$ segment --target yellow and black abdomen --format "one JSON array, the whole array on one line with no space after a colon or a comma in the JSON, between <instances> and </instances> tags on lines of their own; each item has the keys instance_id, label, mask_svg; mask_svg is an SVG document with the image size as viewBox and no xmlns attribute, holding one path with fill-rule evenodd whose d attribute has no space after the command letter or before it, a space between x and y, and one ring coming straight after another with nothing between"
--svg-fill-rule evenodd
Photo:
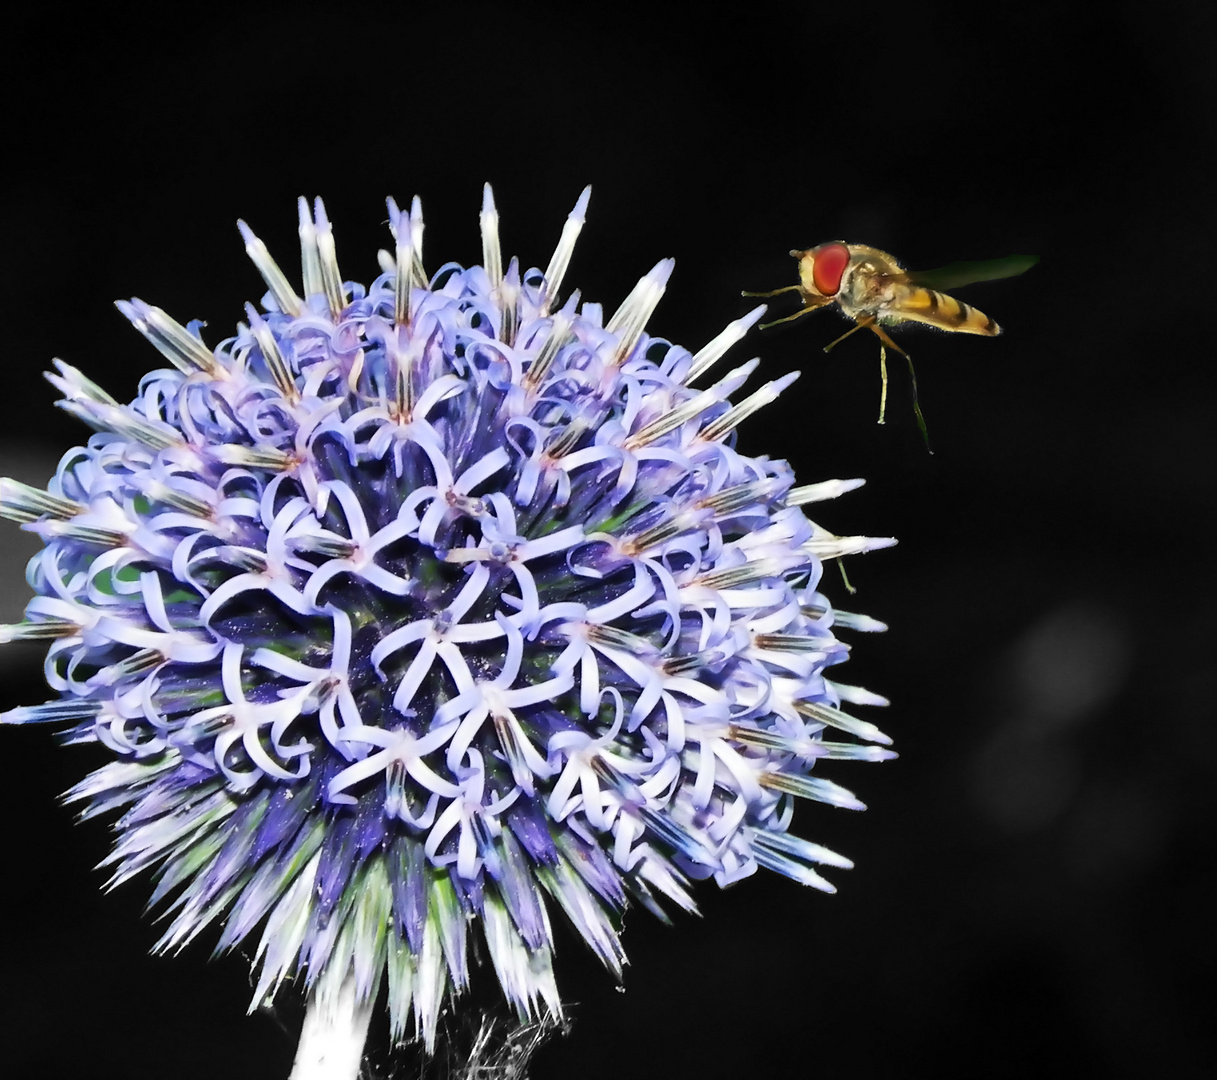
<instances>
[{"instance_id":1,"label":"yellow and black abdomen","mask_svg":"<svg viewBox=\"0 0 1217 1080\"><path fill-rule=\"evenodd\" d=\"M948 331L993 336L1001 333L1001 327L992 319L979 310L945 293L922 286L909 285L901 296L889 306L887 314L900 319L922 322Z\"/></svg>"}]
</instances>

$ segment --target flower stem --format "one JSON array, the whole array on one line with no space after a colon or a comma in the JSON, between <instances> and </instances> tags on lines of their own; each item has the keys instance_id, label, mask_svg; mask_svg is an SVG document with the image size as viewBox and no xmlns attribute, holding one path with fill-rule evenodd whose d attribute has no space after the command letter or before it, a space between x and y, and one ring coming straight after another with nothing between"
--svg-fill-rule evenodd
<instances>
[{"instance_id":1,"label":"flower stem","mask_svg":"<svg viewBox=\"0 0 1217 1080\"><path fill-rule=\"evenodd\" d=\"M336 995L319 998L315 992L310 996L293 1067L289 1080L357 1080L373 1005L373 1001L357 1002L354 978L349 974Z\"/></svg>"}]
</instances>

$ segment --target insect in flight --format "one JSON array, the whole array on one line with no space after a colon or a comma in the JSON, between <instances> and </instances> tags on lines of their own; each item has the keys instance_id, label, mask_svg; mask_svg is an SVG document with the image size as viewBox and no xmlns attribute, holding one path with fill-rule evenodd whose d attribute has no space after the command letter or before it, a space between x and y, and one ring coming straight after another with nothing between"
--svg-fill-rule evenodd
<instances>
[{"instance_id":1,"label":"insect in flight","mask_svg":"<svg viewBox=\"0 0 1217 1080\"><path fill-rule=\"evenodd\" d=\"M879 423L884 423L887 391L886 351L889 347L906 358L911 374L914 412L928 450L928 437L917 395L916 377L909 354L889 337L883 326L908 321L924 323L948 331L994 336L1002 330L988 315L942 291L981 281L1005 278L1026 272L1039 260L1037 256L1012 256L991 261L955 263L932 271L918 272L905 270L893 256L872 247L835 241L804 250L791 250L790 255L799 260L799 284L765 292L744 292L748 296L769 297L797 290L804 306L792 315L763 324L761 329L795 320L819 308L834 304L856 325L825 347L825 353L859 329L868 328L880 338L881 396Z\"/></svg>"}]
</instances>

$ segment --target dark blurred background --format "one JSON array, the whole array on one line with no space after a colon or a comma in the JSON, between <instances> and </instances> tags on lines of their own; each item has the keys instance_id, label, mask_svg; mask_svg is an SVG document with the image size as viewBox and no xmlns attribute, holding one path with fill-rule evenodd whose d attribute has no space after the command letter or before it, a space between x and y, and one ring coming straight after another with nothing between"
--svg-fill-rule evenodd
<instances>
[{"instance_id":1,"label":"dark blurred background","mask_svg":"<svg viewBox=\"0 0 1217 1080\"><path fill-rule=\"evenodd\" d=\"M856 598L826 575L839 603L889 621L889 634L855 638L855 657L841 675L893 699L881 721L902 757L882 766L842 763L828 774L862 795L868 814L802 805L798 831L855 858L831 898L764 874L725 891L699 887L704 918L629 916L624 993L564 928L557 960L574 1027L537 1056L534 1078L615 1076L1195 1076L1212 1069L1217 748L1209 512L1212 503L1214 18L1197 4L1152 5L760 5L710 21L470 7L420 15L419 5L228 19L203 13L150 21L119 7L85 21L49 12L10 16L2 55L5 377L0 472L40 483L84 431L58 410L40 372L61 356L126 400L157 357L110 304L137 295L222 338L264 290L233 226L243 216L295 277L295 197L325 196L346 278L373 279L376 248L389 245L383 196L424 198L427 266L480 259L477 220L483 180L495 185L505 250L543 268L582 185L595 188L568 282L612 309L657 258L674 254L678 267L650 329L695 349L751 305L738 292L794 282L788 250L839 237L878 246L916 267L1030 251L1043 259L1027 276L961 292L1007 328L1001 339L898 330L915 359L935 455L927 455L911 415L907 371L893 362L887 425L875 425L879 387L874 337L858 333L826 357L820 349L846 327L834 312L751 337L731 358L762 354L769 377L799 368L803 379L740 433L743 449L788 457L803 480L866 476L866 488L811 513L834 532L899 536L900 547L849 562ZM239 955L208 963L205 943L176 958L148 958L158 928L141 914L146 882L102 895L105 824L76 825L55 797L101 759L85 749L59 749L46 729L0 730L5 887L0 892L0 975L7 990L0 1060L5 1076L286 1077L300 1014L289 1005L247 1019L248 965ZM37 648L0 652L0 708L43 700ZM20 617L29 536L5 530L0 620ZM415 1075L379 1046L376 1076Z\"/></svg>"}]
</instances>

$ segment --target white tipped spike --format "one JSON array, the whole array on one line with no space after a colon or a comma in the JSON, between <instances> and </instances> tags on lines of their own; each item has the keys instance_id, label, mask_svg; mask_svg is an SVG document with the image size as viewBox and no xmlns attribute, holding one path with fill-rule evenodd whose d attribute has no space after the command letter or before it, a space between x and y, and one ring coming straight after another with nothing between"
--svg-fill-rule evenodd
<instances>
[{"instance_id":1,"label":"white tipped spike","mask_svg":"<svg viewBox=\"0 0 1217 1080\"><path fill-rule=\"evenodd\" d=\"M877 619L866 615L833 609L833 628L840 628L862 632L884 632L888 629L888 625Z\"/></svg>"},{"instance_id":2,"label":"white tipped spike","mask_svg":"<svg viewBox=\"0 0 1217 1080\"><path fill-rule=\"evenodd\" d=\"M281 312L297 318L302 312L302 303L280 268L271 256L263 241L257 237L243 220L238 219L237 226L245 243L245 250L266 284Z\"/></svg>"},{"instance_id":3,"label":"white tipped spike","mask_svg":"<svg viewBox=\"0 0 1217 1080\"><path fill-rule=\"evenodd\" d=\"M743 401L714 420L700 432L700 437L708 442L722 438L746 418L773 401L800 376L800 372L796 371L765 384Z\"/></svg>"},{"instance_id":4,"label":"white tipped spike","mask_svg":"<svg viewBox=\"0 0 1217 1080\"><path fill-rule=\"evenodd\" d=\"M893 740L872 723L858 719L824 703L816 703L804 701L796 701L794 705L796 711L802 715L815 721L845 732L865 741L890 745Z\"/></svg>"},{"instance_id":5,"label":"white tipped spike","mask_svg":"<svg viewBox=\"0 0 1217 1080\"><path fill-rule=\"evenodd\" d=\"M7 477L0 477L0 517L23 523L36 521L44 516L57 520L68 520L86 510L84 505L73 500L58 496Z\"/></svg>"},{"instance_id":6,"label":"white tipped spike","mask_svg":"<svg viewBox=\"0 0 1217 1080\"><path fill-rule=\"evenodd\" d=\"M722 400L712 387L702 392L691 399L671 409L656 419L637 430L624 441L624 447L629 450L637 449L674 430Z\"/></svg>"},{"instance_id":7,"label":"white tipped spike","mask_svg":"<svg viewBox=\"0 0 1217 1080\"><path fill-rule=\"evenodd\" d=\"M324 292L317 247L317 231L305 197L301 195L298 200L299 232L301 247L303 285L306 298Z\"/></svg>"},{"instance_id":8,"label":"white tipped spike","mask_svg":"<svg viewBox=\"0 0 1217 1080\"><path fill-rule=\"evenodd\" d=\"M765 305L760 305L742 317L733 321L694 356L689 370L683 381L687 385L705 372L736 343L741 340L767 309Z\"/></svg>"},{"instance_id":9,"label":"white tipped spike","mask_svg":"<svg viewBox=\"0 0 1217 1080\"><path fill-rule=\"evenodd\" d=\"M784 499L787 506L796 506L831 500L865 485L865 480L860 478L845 480L830 480L792 488Z\"/></svg>"},{"instance_id":10,"label":"white tipped spike","mask_svg":"<svg viewBox=\"0 0 1217 1080\"><path fill-rule=\"evenodd\" d=\"M15 641L41 641L72 636L80 632L82 627L71 620L46 618L35 622L25 622L13 624L0 624L0 644L5 644ZM9 723L30 723L29 714L14 710L16 717L9 713L3 714Z\"/></svg>"},{"instance_id":11,"label":"white tipped spike","mask_svg":"<svg viewBox=\"0 0 1217 1080\"><path fill-rule=\"evenodd\" d=\"M856 536L838 537L827 535L814 538L801 546L822 560L842 557L847 555L860 554L893 546L899 542L895 537L878 537Z\"/></svg>"},{"instance_id":12,"label":"white tipped spike","mask_svg":"<svg viewBox=\"0 0 1217 1080\"><path fill-rule=\"evenodd\" d=\"M483 265L490 282L491 289L497 288L502 280L502 258L499 231L499 217L494 201L491 185L487 182L484 186L483 202L480 218L483 258Z\"/></svg>"},{"instance_id":13,"label":"white tipped spike","mask_svg":"<svg viewBox=\"0 0 1217 1080\"><path fill-rule=\"evenodd\" d=\"M132 408L110 405L88 398L60 400L55 404L98 431L116 433L131 441L137 441L158 450L182 444L181 435L166 424L158 426L139 415Z\"/></svg>"},{"instance_id":14,"label":"white tipped spike","mask_svg":"<svg viewBox=\"0 0 1217 1080\"><path fill-rule=\"evenodd\" d=\"M544 275L545 281L545 293L542 309L543 313L547 312L558 296L560 287L567 271L577 239L583 227L591 192L591 185L587 185L583 190L565 223L558 243Z\"/></svg>"},{"instance_id":15,"label":"white tipped spike","mask_svg":"<svg viewBox=\"0 0 1217 1080\"><path fill-rule=\"evenodd\" d=\"M615 363L621 363L630 355L663 294L674 267L676 260L669 258L661 260L642 278L605 325L605 329L619 337L619 343L615 356Z\"/></svg>"},{"instance_id":16,"label":"white tipped spike","mask_svg":"<svg viewBox=\"0 0 1217 1080\"><path fill-rule=\"evenodd\" d=\"M498 304L502 313L500 339L510 344L514 344L517 327L517 305L520 289L520 277L518 260L513 257L499 289Z\"/></svg>"},{"instance_id":17,"label":"white tipped spike","mask_svg":"<svg viewBox=\"0 0 1217 1080\"><path fill-rule=\"evenodd\" d=\"M713 384L713 388L721 399L725 400L743 386L759 366L761 362L759 357L755 357L732 370Z\"/></svg>"},{"instance_id":18,"label":"white tipped spike","mask_svg":"<svg viewBox=\"0 0 1217 1080\"><path fill-rule=\"evenodd\" d=\"M887 698L864 688L832 681L825 680L828 685L834 689L841 700L853 704L881 707L889 706L891 702Z\"/></svg>"},{"instance_id":19,"label":"white tipped spike","mask_svg":"<svg viewBox=\"0 0 1217 1080\"><path fill-rule=\"evenodd\" d=\"M336 258L336 251L332 228L325 211L323 200L318 196L315 200L315 228L316 242L322 285L332 317L337 321L346 305L346 299Z\"/></svg>"},{"instance_id":20,"label":"white tipped spike","mask_svg":"<svg viewBox=\"0 0 1217 1080\"><path fill-rule=\"evenodd\" d=\"M200 369L217 378L226 374L223 367L201 341L161 309L134 298L129 302L117 301L116 305L122 314L129 319L138 331L184 374L191 374Z\"/></svg>"},{"instance_id":21,"label":"white tipped spike","mask_svg":"<svg viewBox=\"0 0 1217 1080\"><path fill-rule=\"evenodd\" d=\"M299 400L299 393L293 376L267 324L250 304L246 304L246 310L252 332L262 353L265 362L275 382L288 401L293 403Z\"/></svg>"},{"instance_id":22,"label":"white tipped spike","mask_svg":"<svg viewBox=\"0 0 1217 1080\"><path fill-rule=\"evenodd\" d=\"M413 256L411 269L417 286L425 288L429 284L422 260L424 224L422 205L419 197L415 195L412 200L409 218L411 247Z\"/></svg>"},{"instance_id":23,"label":"white tipped spike","mask_svg":"<svg viewBox=\"0 0 1217 1080\"><path fill-rule=\"evenodd\" d=\"M111 406L118 406L117 400L76 368L60 359L56 358L52 361L59 374L44 371L44 377L67 398L73 400L89 400Z\"/></svg>"},{"instance_id":24,"label":"white tipped spike","mask_svg":"<svg viewBox=\"0 0 1217 1080\"><path fill-rule=\"evenodd\" d=\"M395 240L395 320L400 326L409 322L409 296L413 281L412 269L413 257L409 219L402 214L396 202L392 197L387 197L386 202L389 215L390 228Z\"/></svg>"},{"instance_id":25,"label":"white tipped spike","mask_svg":"<svg viewBox=\"0 0 1217 1080\"><path fill-rule=\"evenodd\" d=\"M570 326L575 317L575 312L578 305L579 292L577 289L559 312L554 315L549 332L535 358L524 375L524 383L530 390L534 390L542 383L561 347L565 343Z\"/></svg>"}]
</instances>

